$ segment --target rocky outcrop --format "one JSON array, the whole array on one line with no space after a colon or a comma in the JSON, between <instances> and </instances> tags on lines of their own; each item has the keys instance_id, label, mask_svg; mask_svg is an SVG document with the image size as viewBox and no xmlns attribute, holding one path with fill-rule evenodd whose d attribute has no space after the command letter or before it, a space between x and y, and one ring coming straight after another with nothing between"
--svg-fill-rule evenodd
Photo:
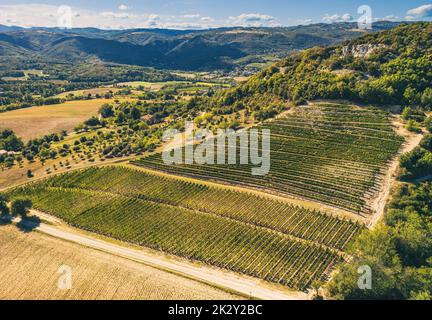
<instances>
[{"instance_id":1,"label":"rocky outcrop","mask_svg":"<svg viewBox=\"0 0 432 320\"><path fill-rule=\"evenodd\" d=\"M349 55L351 55L357 58L365 58L369 56L378 50L382 48L385 48L386 46L381 44L377 45L367 44L361 44L363 45L346 46L342 48L342 56L345 57Z\"/></svg>"}]
</instances>

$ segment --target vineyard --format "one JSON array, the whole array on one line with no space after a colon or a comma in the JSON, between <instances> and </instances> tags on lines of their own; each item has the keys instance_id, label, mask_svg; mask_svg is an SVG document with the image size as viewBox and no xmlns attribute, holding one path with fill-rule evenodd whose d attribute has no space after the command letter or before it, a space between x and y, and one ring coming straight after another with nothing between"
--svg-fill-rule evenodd
<instances>
[{"instance_id":1,"label":"vineyard","mask_svg":"<svg viewBox=\"0 0 432 320\"><path fill-rule=\"evenodd\" d=\"M347 257L343 250L362 231L362 226L355 223L315 211L307 210L269 197L181 179L149 173L140 170L115 166L115 167L93 168L57 176L10 191L11 198L25 196L33 201L36 208L58 217L76 227L176 255L285 285L294 289L304 290L315 280L325 279L335 264L339 263Z\"/></svg>"},{"instance_id":2,"label":"vineyard","mask_svg":"<svg viewBox=\"0 0 432 320\"><path fill-rule=\"evenodd\" d=\"M133 163L136 165L175 174L247 186L281 194L292 195L319 202L363 215L370 212L367 200L373 197L377 190L377 183L381 178L386 166L399 150L403 142L403 138L397 135L392 126L387 112L374 108L362 108L354 106L330 104L319 104L314 106L300 107L278 119L261 124L258 129L271 129L271 170L266 176L255 176L251 174L252 165L165 165L160 154L152 155Z\"/></svg>"}]
</instances>

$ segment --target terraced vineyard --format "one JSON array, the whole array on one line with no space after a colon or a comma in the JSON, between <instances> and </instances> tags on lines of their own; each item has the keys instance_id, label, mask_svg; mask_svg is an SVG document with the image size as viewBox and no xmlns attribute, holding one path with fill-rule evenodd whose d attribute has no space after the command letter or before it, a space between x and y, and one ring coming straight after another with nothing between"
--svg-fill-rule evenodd
<instances>
[{"instance_id":1,"label":"terraced vineyard","mask_svg":"<svg viewBox=\"0 0 432 320\"><path fill-rule=\"evenodd\" d=\"M364 215L371 212L366 200L372 197L377 190L377 184L386 166L399 150L403 142L403 138L397 135L393 129L387 112L373 108L362 108L354 106L330 104L321 104L312 106L297 108L292 112L276 120L264 123L258 127L271 130L271 170L267 176L252 176L251 171L252 165L165 165L160 154L152 155L133 163L137 165L176 174L264 189L271 192L297 196L326 204Z\"/></svg>"},{"instance_id":2,"label":"terraced vineyard","mask_svg":"<svg viewBox=\"0 0 432 320\"><path fill-rule=\"evenodd\" d=\"M342 261L346 256L343 251L363 228L352 222L295 206L264 196L206 184L144 172L140 170L120 167L105 167L88 169L58 176L10 191L11 198L23 196L32 200L36 208L52 214L77 227L126 241L217 266L285 285L295 289L305 290L314 280L325 278L334 265Z\"/></svg>"}]
</instances>

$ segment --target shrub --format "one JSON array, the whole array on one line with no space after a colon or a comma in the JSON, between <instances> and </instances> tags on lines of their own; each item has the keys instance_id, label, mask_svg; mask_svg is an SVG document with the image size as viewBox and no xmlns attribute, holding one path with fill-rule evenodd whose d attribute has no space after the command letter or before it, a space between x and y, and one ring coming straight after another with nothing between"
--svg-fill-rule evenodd
<instances>
[{"instance_id":1,"label":"shrub","mask_svg":"<svg viewBox=\"0 0 432 320\"><path fill-rule=\"evenodd\" d=\"M27 217L27 215L29 211L32 207L32 201L28 199L17 199L13 201L12 200L11 209L12 216L20 216L23 218Z\"/></svg>"},{"instance_id":2,"label":"shrub","mask_svg":"<svg viewBox=\"0 0 432 320\"><path fill-rule=\"evenodd\" d=\"M420 144L421 147L429 151L430 152L432 152L432 134L427 134L422 140Z\"/></svg>"},{"instance_id":3,"label":"shrub","mask_svg":"<svg viewBox=\"0 0 432 320\"><path fill-rule=\"evenodd\" d=\"M411 132L420 133L422 131L419 125L416 121L412 120L409 120L406 125L406 129Z\"/></svg>"}]
</instances>

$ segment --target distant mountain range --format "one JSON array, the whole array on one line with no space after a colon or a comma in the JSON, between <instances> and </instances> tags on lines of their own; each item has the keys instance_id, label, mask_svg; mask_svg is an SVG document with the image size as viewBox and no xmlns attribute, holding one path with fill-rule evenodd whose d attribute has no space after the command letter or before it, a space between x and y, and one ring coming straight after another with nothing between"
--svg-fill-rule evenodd
<instances>
[{"instance_id":1,"label":"distant mountain range","mask_svg":"<svg viewBox=\"0 0 432 320\"><path fill-rule=\"evenodd\" d=\"M75 63L84 62L90 59L97 59L105 62L152 67L167 69L198 70L231 69L247 58L268 55L274 55L283 56L293 51L306 49L315 46L329 45L364 35L365 31L357 30L357 23L337 23L277 28L225 28L206 30L135 29L129 30L103 30L92 28L88 28L64 30L55 28L27 28L0 26L0 56L4 62L4 58L25 59L34 58L69 63ZM383 21L374 24L372 31L379 31L391 29L400 23Z\"/></svg>"}]
</instances>

